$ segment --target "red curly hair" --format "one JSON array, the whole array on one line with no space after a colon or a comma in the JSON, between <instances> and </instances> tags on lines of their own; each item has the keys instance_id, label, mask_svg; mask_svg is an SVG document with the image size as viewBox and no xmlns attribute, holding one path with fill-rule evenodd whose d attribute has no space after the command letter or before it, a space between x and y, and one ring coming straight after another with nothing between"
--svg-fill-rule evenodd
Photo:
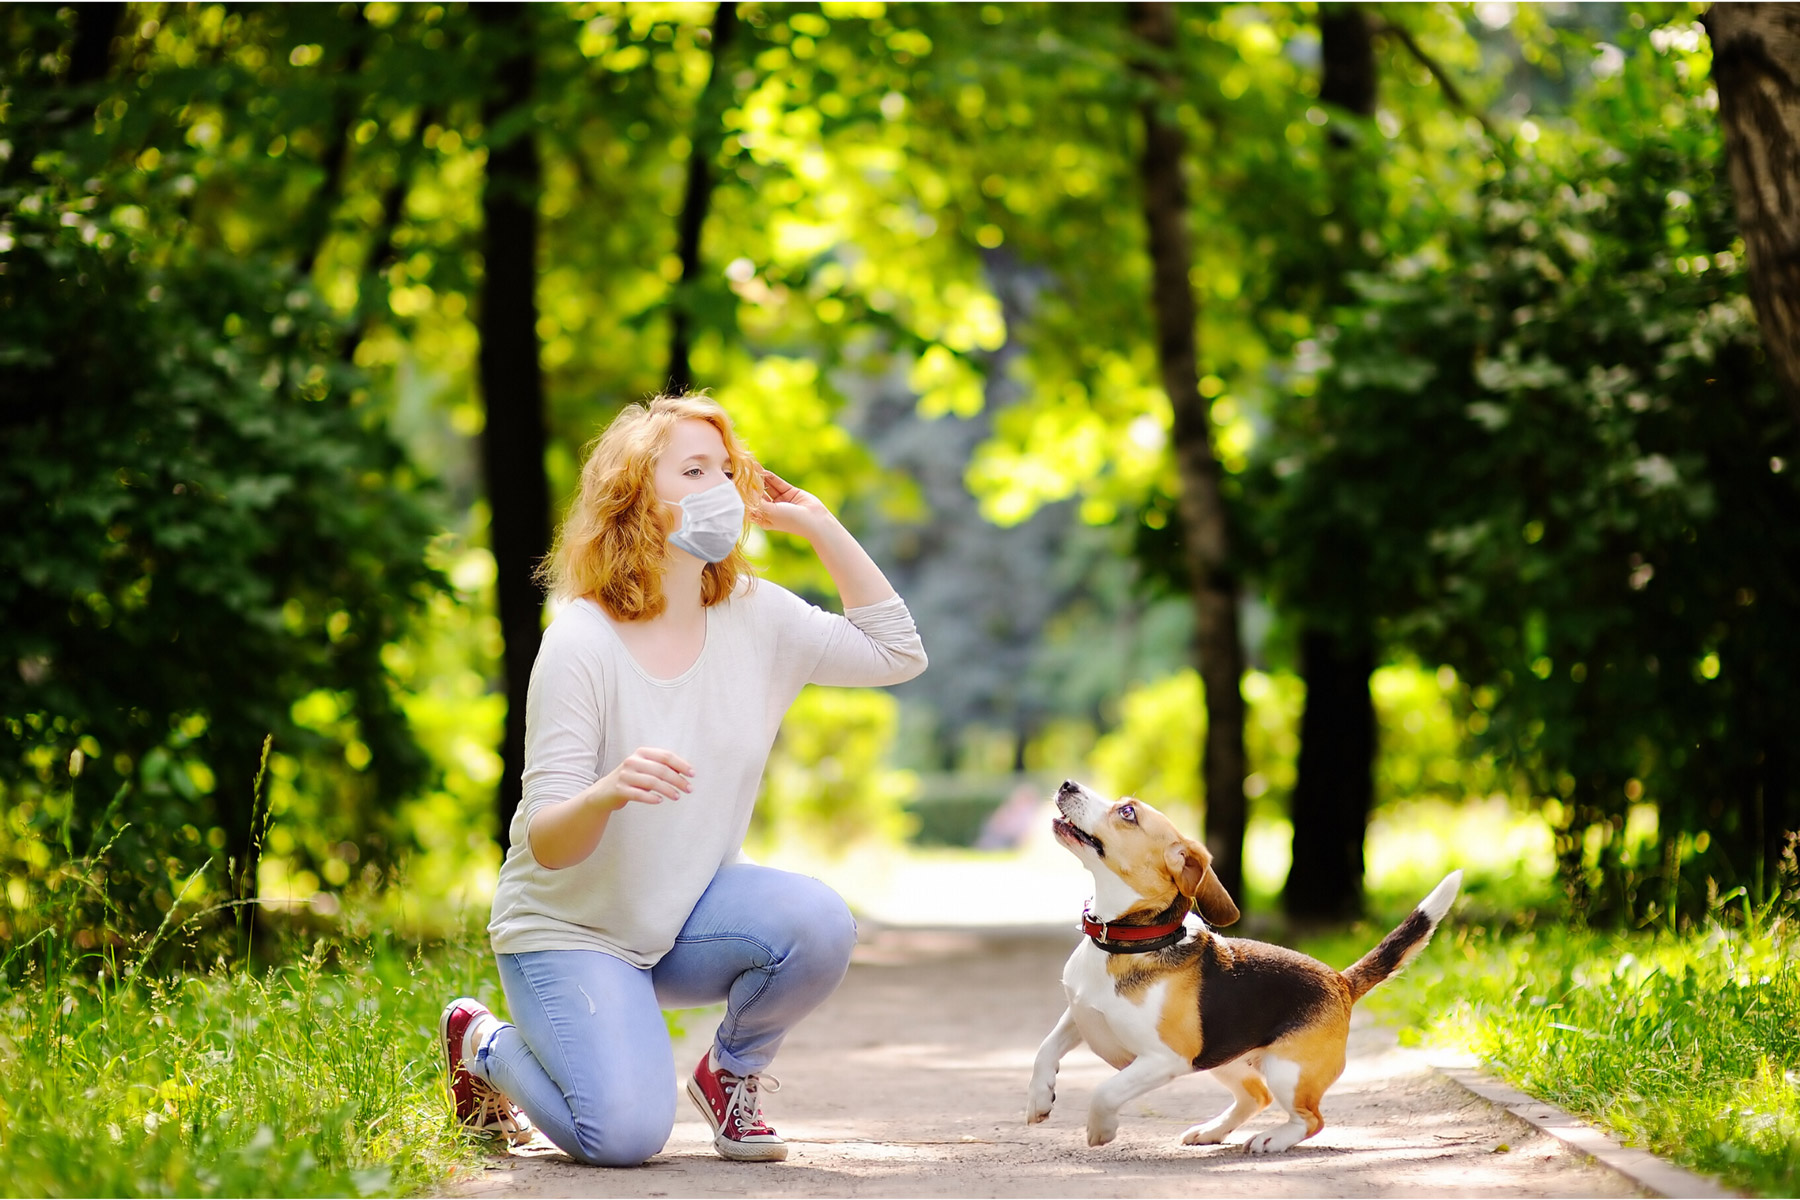
<instances>
[{"instance_id":1,"label":"red curly hair","mask_svg":"<svg viewBox=\"0 0 1800 1200\"><path fill-rule=\"evenodd\" d=\"M722 435L733 480L751 518L761 514L765 494L757 461L737 435L725 410L706 395L659 395L645 404L630 404L618 414L589 449L581 473L578 492L563 521L550 555L539 565L539 577L558 597L595 599L615 620L651 620L667 607L661 581L675 519L656 493L653 474L678 422L692 418L708 422ZM753 570L740 545L724 561L704 566L702 574L702 604L709 607L730 597L740 579L754 579Z\"/></svg>"}]
</instances>

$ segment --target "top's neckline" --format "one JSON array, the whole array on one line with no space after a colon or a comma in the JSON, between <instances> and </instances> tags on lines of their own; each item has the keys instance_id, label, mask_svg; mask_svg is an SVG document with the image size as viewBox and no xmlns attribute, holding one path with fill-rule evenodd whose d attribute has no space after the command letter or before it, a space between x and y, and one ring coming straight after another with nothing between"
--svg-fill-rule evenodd
<instances>
[{"instance_id":1,"label":"top's neckline","mask_svg":"<svg viewBox=\"0 0 1800 1200\"><path fill-rule=\"evenodd\" d=\"M638 660L615 626L615 622L598 603L589 598L583 600L592 606L597 616L613 638L627 661L638 675L648 683L661 687L675 687L688 682L699 670L705 661L712 641L712 607L704 608L706 627L701 648L691 664L677 675L670 677L659 676L652 673Z\"/></svg>"}]
</instances>

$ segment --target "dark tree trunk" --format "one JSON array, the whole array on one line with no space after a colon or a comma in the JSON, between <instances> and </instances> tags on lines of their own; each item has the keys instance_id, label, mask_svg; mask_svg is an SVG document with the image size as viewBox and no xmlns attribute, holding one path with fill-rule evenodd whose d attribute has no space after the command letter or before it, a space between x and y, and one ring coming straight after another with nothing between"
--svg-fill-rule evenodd
<instances>
[{"instance_id":1,"label":"dark tree trunk","mask_svg":"<svg viewBox=\"0 0 1800 1200\"><path fill-rule=\"evenodd\" d=\"M1730 178L1747 257L1751 293L1767 357L1796 417L1800 421L1800 7L1769 3L1722 3L1713 5L1703 17L1713 48L1712 74L1716 82Z\"/></svg>"},{"instance_id":2,"label":"dark tree trunk","mask_svg":"<svg viewBox=\"0 0 1800 1200\"><path fill-rule=\"evenodd\" d=\"M1373 30L1364 7L1347 3L1321 4L1318 21L1321 37L1322 72L1319 99L1362 117L1373 116L1375 109L1378 79L1373 50Z\"/></svg>"},{"instance_id":3,"label":"dark tree trunk","mask_svg":"<svg viewBox=\"0 0 1800 1200\"><path fill-rule=\"evenodd\" d=\"M1364 864L1364 836L1372 799L1376 720L1368 682L1375 663L1368 645L1346 650L1345 640L1334 634L1312 629L1302 635L1301 662L1307 689L1301 724L1296 784L1292 794L1293 858L1283 897L1287 914L1305 919L1337 919L1360 913Z\"/></svg>"},{"instance_id":4,"label":"dark tree trunk","mask_svg":"<svg viewBox=\"0 0 1800 1200\"><path fill-rule=\"evenodd\" d=\"M1369 678L1374 668L1373 639L1365 629L1349 635L1313 624L1301 632L1301 669L1306 688L1295 789L1291 795L1292 863L1283 893L1284 911L1301 920L1355 917L1361 910L1366 826L1373 799L1377 731ZM1352 4L1321 5L1319 20L1322 48L1321 100L1358 117L1373 116L1377 85L1372 33L1365 10ZM1373 184L1367 173L1357 170L1356 141L1334 127L1330 132L1338 243L1324 291L1329 303L1346 299L1345 271L1362 264L1356 190ZM1338 606L1341 612L1365 613L1358 597ZM1354 572L1338 580L1347 587L1356 587Z\"/></svg>"},{"instance_id":5,"label":"dark tree trunk","mask_svg":"<svg viewBox=\"0 0 1800 1200\"><path fill-rule=\"evenodd\" d=\"M1203 759L1205 835L1220 882L1243 905L1242 859L1246 812L1243 784L1246 773L1244 742L1245 707L1240 686L1245 661L1239 632L1238 587L1221 484L1222 470L1211 445L1209 404L1199 393L1197 305L1189 277L1194 261L1188 230L1188 203L1182 172L1185 138L1171 111L1173 82L1162 61L1175 48L1175 13L1168 3L1131 4L1132 29L1149 47L1147 61L1136 68L1152 85L1141 109L1145 137L1140 167L1152 273L1152 305L1161 378L1173 411L1173 446L1181 485L1180 512L1185 532L1184 554L1192 583L1197 624L1195 650L1207 714Z\"/></svg>"},{"instance_id":6,"label":"dark tree trunk","mask_svg":"<svg viewBox=\"0 0 1800 1200\"><path fill-rule=\"evenodd\" d=\"M483 101L483 122L490 140L482 202L484 263L479 316L479 376L487 414L481 441L484 478L491 509L491 543L497 566L498 613L504 640L504 677L508 702L503 747L503 772L498 798L499 841L507 846L511 821L521 797L526 694L541 635L542 598L533 573L550 545L550 499L545 465L546 431L535 296L538 205L543 181L529 114L534 82L530 11L523 3L476 5L475 12L499 64Z\"/></svg>"},{"instance_id":7,"label":"dark tree trunk","mask_svg":"<svg viewBox=\"0 0 1800 1200\"><path fill-rule=\"evenodd\" d=\"M104 80L109 72L111 42L125 13L126 5L122 3L81 3L73 5L77 18L75 38L71 50L65 83L75 88Z\"/></svg>"},{"instance_id":8,"label":"dark tree trunk","mask_svg":"<svg viewBox=\"0 0 1800 1200\"><path fill-rule=\"evenodd\" d=\"M672 313L669 391L679 394L693 387L690 354L694 328L693 300L702 269L701 238L713 188L712 167L723 139L723 100L731 86L725 68L725 55L738 25L735 1L718 4L711 30L712 63L708 80L697 105L683 203L677 227L681 272Z\"/></svg>"}]
</instances>

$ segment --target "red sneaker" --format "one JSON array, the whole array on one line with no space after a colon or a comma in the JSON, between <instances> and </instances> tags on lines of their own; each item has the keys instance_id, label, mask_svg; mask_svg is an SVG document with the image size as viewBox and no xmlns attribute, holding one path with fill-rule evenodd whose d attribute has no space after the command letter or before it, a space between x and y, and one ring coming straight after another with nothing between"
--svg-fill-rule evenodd
<instances>
[{"instance_id":1,"label":"red sneaker","mask_svg":"<svg viewBox=\"0 0 1800 1200\"><path fill-rule=\"evenodd\" d=\"M710 1065L710 1050L700 1061L686 1088L689 1097L700 1110L714 1131L714 1147L722 1157L737 1161L781 1161L787 1157L786 1143L762 1120L759 1095L763 1077L755 1074L740 1077ZM767 1083L770 1092L779 1090L779 1082L769 1076Z\"/></svg>"},{"instance_id":2,"label":"red sneaker","mask_svg":"<svg viewBox=\"0 0 1800 1200\"><path fill-rule=\"evenodd\" d=\"M470 1074L464 1066L466 1037L472 1025L483 1016L494 1020L491 1011L477 1001L466 997L451 1001L442 1012L440 1019L440 1040L445 1052L449 1077L449 1087L458 1122L472 1132L503 1137L512 1145L530 1141L533 1133L529 1118L511 1103L504 1094L487 1082Z\"/></svg>"}]
</instances>

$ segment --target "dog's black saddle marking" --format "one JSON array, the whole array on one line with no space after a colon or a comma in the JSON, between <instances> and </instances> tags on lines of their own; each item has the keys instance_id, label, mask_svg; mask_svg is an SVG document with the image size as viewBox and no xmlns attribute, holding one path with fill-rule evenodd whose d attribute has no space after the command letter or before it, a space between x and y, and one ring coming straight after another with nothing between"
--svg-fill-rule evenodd
<instances>
[{"instance_id":1,"label":"dog's black saddle marking","mask_svg":"<svg viewBox=\"0 0 1800 1200\"><path fill-rule=\"evenodd\" d=\"M1201 975L1199 997L1202 1044L1193 1066L1206 1071L1270 1044L1315 1019L1318 1009L1335 998L1313 963L1297 953L1278 946L1257 945L1253 953L1233 954L1230 939L1208 938L1199 956Z\"/></svg>"}]
</instances>

